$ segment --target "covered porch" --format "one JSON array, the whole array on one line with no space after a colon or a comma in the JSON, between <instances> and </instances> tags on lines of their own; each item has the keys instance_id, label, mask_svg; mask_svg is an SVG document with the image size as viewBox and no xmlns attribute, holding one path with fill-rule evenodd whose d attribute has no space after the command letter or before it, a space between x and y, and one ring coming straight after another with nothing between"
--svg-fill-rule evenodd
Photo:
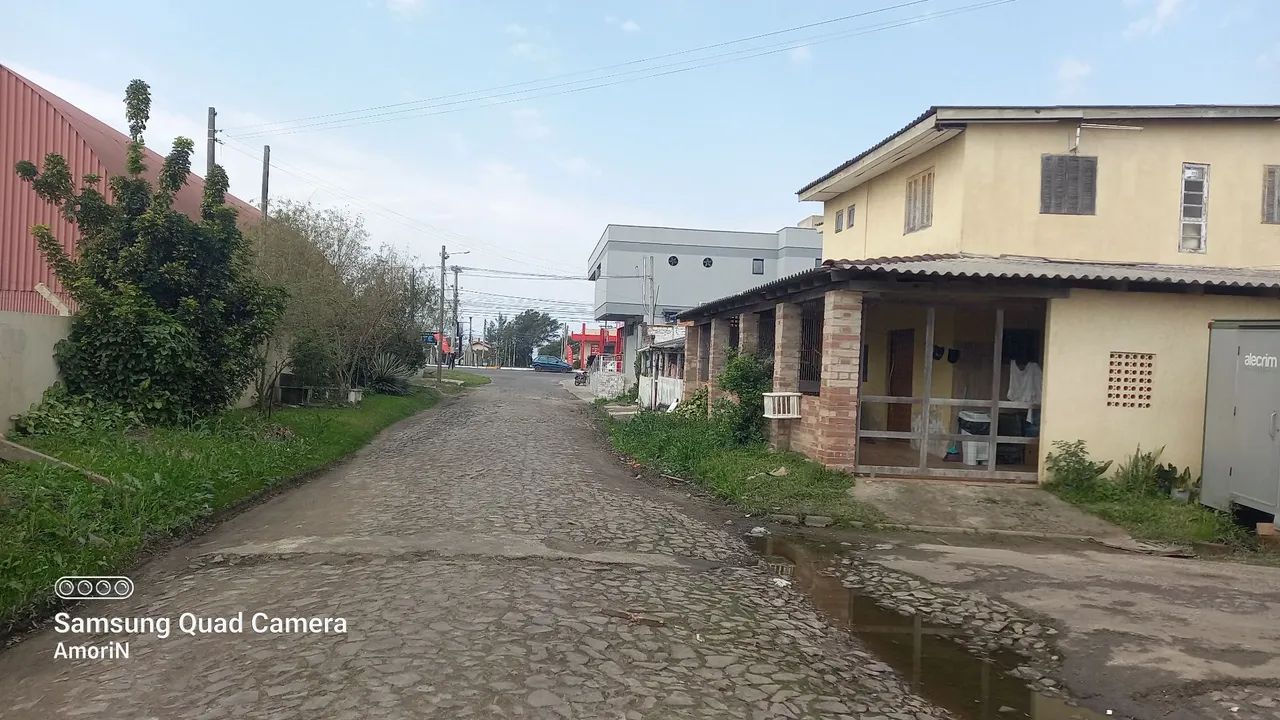
<instances>
[{"instance_id":1,"label":"covered porch","mask_svg":"<svg viewBox=\"0 0 1280 720\"><path fill-rule=\"evenodd\" d=\"M773 393L765 399L773 447L797 451L831 467L868 475L1036 483L1040 474L1040 415L1048 298L1067 296L1068 287L1008 278L980 282L964 277L912 277L909 281L859 269L827 265L687 312L685 397L706 385L713 401L718 393L712 381L721 371L730 348L773 359Z\"/></svg>"},{"instance_id":2,"label":"covered porch","mask_svg":"<svg viewBox=\"0 0 1280 720\"><path fill-rule=\"evenodd\" d=\"M652 344L639 349L638 403L645 408L668 408L682 397L685 349L683 336L673 339Z\"/></svg>"}]
</instances>

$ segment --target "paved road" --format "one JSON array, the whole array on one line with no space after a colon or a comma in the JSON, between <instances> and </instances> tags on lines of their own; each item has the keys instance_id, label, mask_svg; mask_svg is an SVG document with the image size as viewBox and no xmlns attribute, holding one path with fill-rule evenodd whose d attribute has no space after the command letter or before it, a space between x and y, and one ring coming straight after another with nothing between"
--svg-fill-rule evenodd
<instances>
[{"instance_id":1,"label":"paved road","mask_svg":"<svg viewBox=\"0 0 1280 720\"><path fill-rule=\"evenodd\" d=\"M139 591L128 601L81 606L79 616L168 617L174 623L167 638L145 633L74 635L47 630L0 654L0 716L7 718L464 718L876 718L914 720L946 717L907 691L894 673L819 618L805 599L757 568L746 547L713 517L641 482L610 458L582 406L558 386L558 376L504 372L492 384L397 426L344 466L263 504L135 573ZM345 632L262 633L252 630L254 612L274 617L342 617ZM129 641L130 658L92 661L54 658L58 643L98 645L111 640ZM183 634L176 625L181 613L228 618L244 612L245 632Z\"/></svg>"}]
</instances>

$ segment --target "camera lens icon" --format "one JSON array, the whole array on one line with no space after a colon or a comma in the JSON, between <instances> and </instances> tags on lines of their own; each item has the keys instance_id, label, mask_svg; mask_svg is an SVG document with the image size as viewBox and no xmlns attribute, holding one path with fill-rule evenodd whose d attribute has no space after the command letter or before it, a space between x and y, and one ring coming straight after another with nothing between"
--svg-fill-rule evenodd
<instances>
[{"instance_id":1,"label":"camera lens icon","mask_svg":"<svg viewBox=\"0 0 1280 720\"><path fill-rule=\"evenodd\" d=\"M116 600L128 598L133 594L134 584L129 578L120 576L64 576L55 582L54 588L56 596L65 600Z\"/></svg>"}]
</instances>

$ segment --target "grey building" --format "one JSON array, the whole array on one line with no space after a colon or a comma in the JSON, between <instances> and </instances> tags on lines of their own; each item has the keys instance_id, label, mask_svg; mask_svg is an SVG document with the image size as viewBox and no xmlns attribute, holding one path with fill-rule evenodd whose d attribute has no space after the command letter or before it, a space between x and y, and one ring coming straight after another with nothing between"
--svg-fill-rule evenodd
<instances>
[{"instance_id":1,"label":"grey building","mask_svg":"<svg viewBox=\"0 0 1280 720\"><path fill-rule=\"evenodd\" d=\"M770 233L674 228L609 224L590 255L587 278L595 282L594 317L600 321L624 321L624 370L630 378L635 352L642 342L642 325L673 322L676 314L714 299L741 292L755 286L815 267L822 261L822 234L811 228L789 227Z\"/></svg>"}]
</instances>

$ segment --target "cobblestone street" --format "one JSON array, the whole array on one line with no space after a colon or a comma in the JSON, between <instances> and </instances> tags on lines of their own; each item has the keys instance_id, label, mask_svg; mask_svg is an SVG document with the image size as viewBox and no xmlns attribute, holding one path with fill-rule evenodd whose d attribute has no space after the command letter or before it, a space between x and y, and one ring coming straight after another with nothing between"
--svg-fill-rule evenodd
<instances>
[{"instance_id":1,"label":"cobblestone street","mask_svg":"<svg viewBox=\"0 0 1280 720\"><path fill-rule=\"evenodd\" d=\"M791 588L776 586L743 543L708 512L685 508L664 490L644 485L612 458L581 405L562 389L559 376L501 371L492 383L391 429L351 461L257 507L132 574L139 590L126 602L81 604L76 615L175 618L167 639L153 634L76 636L47 629L0 653L0 716L7 718L465 718L869 718L917 720L947 716L910 692L896 674L818 616L806 598ZM253 633L248 620L256 611L279 617L343 617L346 633ZM212 617L245 613L244 634L183 634L175 620L184 611ZM99 643L129 640L131 658L95 661L54 658L57 643Z\"/></svg>"}]
</instances>

